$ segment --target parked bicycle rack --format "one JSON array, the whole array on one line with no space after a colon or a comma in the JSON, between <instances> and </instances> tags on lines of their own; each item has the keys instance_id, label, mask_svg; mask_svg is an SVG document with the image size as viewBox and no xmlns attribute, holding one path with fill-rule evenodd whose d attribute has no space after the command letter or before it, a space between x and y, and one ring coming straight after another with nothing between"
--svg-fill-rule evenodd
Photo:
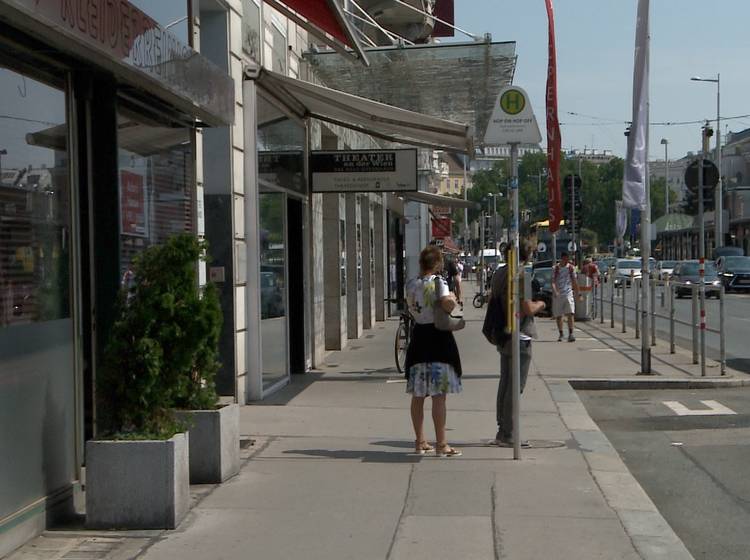
<instances>
[{"instance_id":1,"label":"parked bicycle rack","mask_svg":"<svg viewBox=\"0 0 750 560\"><path fill-rule=\"evenodd\" d=\"M705 337L706 332L719 335L720 343L720 367L721 375L726 375L725 320L725 290L722 284L719 289L719 329L713 329L704 324L701 335L701 320L699 312L699 297L706 297L705 290L702 295L698 285L659 279L652 279L650 283L650 298L652 305L649 314L651 333L650 345L655 347L657 334L656 323L657 318L668 321L669 325L668 337L670 353L675 354L675 323L692 328L692 364L701 364L701 376L706 376L705 360L706 356ZM625 281L618 287L614 287L614 278L609 271L604 274L604 280L594 295L599 298L600 320L601 325L605 322L605 291L608 291L609 303L610 328L615 328L615 306L616 292L619 292L621 315L621 333L627 333L627 311L634 311L635 339L639 338L641 333L640 316L640 300L638 296L642 281L631 273L630 286L635 301L630 305L626 304L628 289ZM675 314L675 299L676 291L681 288L691 290L691 322L678 319ZM661 288L661 308L668 302L666 314L658 314L656 298L657 288Z\"/></svg>"}]
</instances>

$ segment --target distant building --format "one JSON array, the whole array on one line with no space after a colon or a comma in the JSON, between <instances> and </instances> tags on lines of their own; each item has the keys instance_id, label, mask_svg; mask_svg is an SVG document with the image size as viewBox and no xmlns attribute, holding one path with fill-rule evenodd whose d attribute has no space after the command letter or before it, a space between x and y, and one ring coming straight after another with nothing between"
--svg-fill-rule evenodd
<instances>
[{"instance_id":1,"label":"distant building","mask_svg":"<svg viewBox=\"0 0 750 560\"><path fill-rule=\"evenodd\" d=\"M466 184L464 181L464 166L462 158L456 154L445 152L440 153L440 168L439 177L438 194L445 195L463 195L464 188L472 188L471 174L467 170L466 177Z\"/></svg>"},{"instance_id":2,"label":"distant building","mask_svg":"<svg viewBox=\"0 0 750 560\"><path fill-rule=\"evenodd\" d=\"M665 173L668 175L667 182L670 191L676 195L675 206L670 208L670 212L674 212L682 208L686 200L687 187L684 180L685 172L688 166L692 161L694 157L693 152L687 152L689 153L677 160L670 159L666 165L664 159L658 159L649 161L649 173L652 183L656 179L664 179Z\"/></svg>"},{"instance_id":3,"label":"distant building","mask_svg":"<svg viewBox=\"0 0 750 560\"><path fill-rule=\"evenodd\" d=\"M487 146L478 150L471 162L470 168L472 172L479 170L487 170L492 169L497 162L504 162L510 160L510 145L503 146ZM539 144L521 144L519 147L519 159L529 153L540 153L543 151Z\"/></svg>"},{"instance_id":4,"label":"distant building","mask_svg":"<svg viewBox=\"0 0 750 560\"><path fill-rule=\"evenodd\" d=\"M571 149L564 154L567 159L580 159L596 165L603 165L618 157L613 154L611 150L601 150L584 148L584 150Z\"/></svg>"}]
</instances>

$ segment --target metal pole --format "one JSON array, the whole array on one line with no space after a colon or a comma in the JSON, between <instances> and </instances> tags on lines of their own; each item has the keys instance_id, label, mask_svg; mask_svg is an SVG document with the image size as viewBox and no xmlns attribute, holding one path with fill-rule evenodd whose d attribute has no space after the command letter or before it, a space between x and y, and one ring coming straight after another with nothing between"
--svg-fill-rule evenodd
<instances>
[{"instance_id":1,"label":"metal pole","mask_svg":"<svg viewBox=\"0 0 750 560\"><path fill-rule=\"evenodd\" d=\"M650 295L650 269L651 227L650 180L648 169L648 162L646 162L647 169L645 175L645 206L642 211L640 237L642 272L640 284L641 306L641 328L642 332L641 343L641 374L651 374L651 349L649 343L649 319L648 315L652 306ZM645 138L648 147L648 131Z\"/></svg>"},{"instance_id":2,"label":"metal pole","mask_svg":"<svg viewBox=\"0 0 750 560\"><path fill-rule=\"evenodd\" d=\"M468 213L468 207L465 207L463 211L464 231L463 240L464 238L464 254L468 253L467 248L467 240L469 236ZM467 165L468 155L463 157L463 195L464 201L467 201L467 193L468 189L467 176Z\"/></svg>"},{"instance_id":3,"label":"metal pole","mask_svg":"<svg viewBox=\"0 0 750 560\"><path fill-rule=\"evenodd\" d=\"M480 284L479 288L479 292L483 294L485 290L485 275L486 273L484 256L485 242L485 214L483 208L480 212L480 218L481 222L480 227L480 269L479 280Z\"/></svg>"},{"instance_id":4,"label":"metal pole","mask_svg":"<svg viewBox=\"0 0 750 560\"><path fill-rule=\"evenodd\" d=\"M674 322L675 318L674 299L674 291L671 285L668 284L667 287L669 289L670 299L669 297L670 305L669 303L670 323L670 330L669 334L670 340L670 353L673 354L676 352L675 347L675 333Z\"/></svg>"},{"instance_id":5,"label":"metal pole","mask_svg":"<svg viewBox=\"0 0 750 560\"><path fill-rule=\"evenodd\" d=\"M610 278L609 281L610 287L609 285L610 291L610 328L615 328L614 302L615 287L614 286L614 278Z\"/></svg>"},{"instance_id":6,"label":"metal pole","mask_svg":"<svg viewBox=\"0 0 750 560\"><path fill-rule=\"evenodd\" d=\"M692 333L692 364L698 364L698 330L699 326L698 319L698 287L694 285L691 288L692 314L691 315L693 328Z\"/></svg>"},{"instance_id":7,"label":"metal pole","mask_svg":"<svg viewBox=\"0 0 750 560\"><path fill-rule=\"evenodd\" d=\"M599 288L600 300L600 324L604 324L604 298L605 284L602 279L600 274Z\"/></svg>"},{"instance_id":8,"label":"metal pole","mask_svg":"<svg viewBox=\"0 0 750 560\"><path fill-rule=\"evenodd\" d=\"M668 145L668 141L664 140L665 154L665 215L669 215L669 196L670 192L669 185L669 174Z\"/></svg>"},{"instance_id":9,"label":"metal pole","mask_svg":"<svg viewBox=\"0 0 750 560\"><path fill-rule=\"evenodd\" d=\"M723 284L720 287L720 303L719 307L720 323L719 332L720 330L720 357L721 375L726 375L726 359L725 336L725 288Z\"/></svg>"},{"instance_id":10,"label":"metal pole","mask_svg":"<svg viewBox=\"0 0 750 560\"><path fill-rule=\"evenodd\" d=\"M622 296L621 300L622 310L622 333L626 333L626 288L625 281L623 280L621 291Z\"/></svg>"},{"instance_id":11,"label":"metal pole","mask_svg":"<svg viewBox=\"0 0 750 560\"><path fill-rule=\"evenodd\" d=\"M700 316L700 350L701 376L705 376L705 319L706 315L705 304L705 286L704 282L705 264L705 230L704 207L704 160L707 150L707 146L703 145L708 139L705 134L705 128L704 126L702 137L702 149L699 160L698 169L698 192L699 204L698 213L700 225L699 230L699 284Z\"/></svg>"},{"instance_id":12,"label":"metal pole","mask_svg":"<svg viewBox=\"0 0 750 560\"><path fill-rule=\"evenodd\" d=\"M512 360L513 412L513 424L514 460L521 459L520 414L520 398L521 394L520 379L520 310L519 287L519 196L518 173L518 144L514 142L511 146L511 188L510 196L512 204L511 225L512 231L512 261L514 274L512 279L513 293L513 305Z\"/></svg>"},{"instance_id":13,"label":"metal pole","mask_svg":"<svg viewBox=\"0 0 750 560\"><path fill-rule=\"evenodd\" d=\"M634 303L635 334L635 338L638 339L640 338L641 325L639 320L640 318L640 299L638 296L640 289L640 280L636 279L632 285L634 296Z\"/></svg>"},{"instance_id":14,"label":"metal pole","mask_svg":"<svg viewBox=\"0 0 750 560\"><path fill-rule=\"evenodd\" d=\"M492 199L493 201L493 248L495 252L496 257L498 257L497 253L498 243L498 237L497 216L496 201L497 195L493 195ZM499 262L499 257L496 261Z\"/></svg>"},{"instance_id":15,"label":"metal pole","mask_svg":"<svg viewBox=\"0 0 750 560\"><path fill-rule=\"evenodd\" d=\"M719 179L716 186L715 199L715 248L723 247L723 198L722 194L723 190L722 173L722 165L720 117L720 74L717 73L717 116L716 139L716 150L715 155L716 163L719 173Z\"/></svg>"},{"instance_id":16,"label":"metal pole","mask_svg":"<svg viewBox=\"0 0 750 560\"><path fill-rule=\"evenodd\" d=\"M557 232L556 232L552 234L552 262L553 268L555 264L557 259Z\"/></svg>"},{"instance_id":17,"label":"metal pole","mask_svg":"<svg viewBox=\"0 0 750 560\"><path fill-rule=\"evenodd\" d=\"M576 241L576 221L575 202L576 198L575 181L575 177L573 177L571 183L571 215L572 231L571 238L573 245L573 261L576 266L578 265L578 249ZM578 165L578 176L581 177L581 159L579 156Z\"/></svg>"},{"instance_id":18,"label":"metal pole","mask_svg":"<svg viewBox=\"0 0 750 560\"><path fill-rule=\"evenodd\" d=\"M650 300L652 303L650 312L651 318L651 346L656 346L656 312L654 303L656 298L656 283L651 281L650 286Z\"/></svg>"}]
</instances>

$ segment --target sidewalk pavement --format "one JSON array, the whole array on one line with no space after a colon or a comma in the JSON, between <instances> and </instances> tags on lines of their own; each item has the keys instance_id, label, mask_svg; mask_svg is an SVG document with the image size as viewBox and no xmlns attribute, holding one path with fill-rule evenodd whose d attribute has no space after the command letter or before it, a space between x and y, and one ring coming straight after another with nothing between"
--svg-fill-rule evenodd
<instances>
[{"instance_id":1,"label":"sidewalk pavement","mask_svg":"<svg viewBox=\"0 0 750 560\"><path fill-rule=\"evenodd\" d=\"M690 555L588 414L569 382L569 378L636 380L638 349L592 322L582 325L575 343L559 342L552 320L538 319L539 340L534 343L532 367L522 401L521 418L522 438L531 440L534 448L522 450L522 460L513 461L513 449L488 446L495 433L495 396L499 374L499 356L480 334L484 311L466 307L467 328L456 334L464 365L463 394L448 396L449 442L463 451L462 457L446 458L413 455L413 437L403 379L394 369L393 342L397 321L380 323L344 351L330 353L322 370L294 378L288 387L262 403L241 408L241 433L255 441L246 451L241 474L220 486L194 487L194 507L178 530L147 534L81 533L69 535L83 546L95 539L120 540L124 545L100 556L69 556L65 558L222 559L366 559L409 560L449 558L534 560L547 559L692 559ZM666 355L654 361L661 378L693 379L695 374L676 355L671 366ZM65 534L50 531L10 558L49 558L28 553L36 542L37 552ZM433 438L430 414L426 412L426 433Z\"/></svg>"}]
</instances>

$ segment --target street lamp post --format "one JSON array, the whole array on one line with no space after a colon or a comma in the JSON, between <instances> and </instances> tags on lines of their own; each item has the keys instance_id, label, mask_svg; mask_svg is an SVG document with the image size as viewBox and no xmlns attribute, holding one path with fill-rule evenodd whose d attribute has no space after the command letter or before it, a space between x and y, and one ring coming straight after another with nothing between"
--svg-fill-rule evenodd
<instances>
[{"instance_id":1,"label":"street lamp post","mask_svg":"<svg viewBox=\"0 0 750 560\"><path fill-rule=\"evenodd\" d=\"M661 138L661 144L664 145L665 155L665 215L669 215L669 197L670 193L669 182L669 168L668 151L668 147L669 141L665 138Z\"/></svg>"},{"instance_id":2,"label":"street lamp post","mask_svg":"<svg viewBox=\"0 0 750 560\"><path fill-rule=\"evenodd\" d=\"M719 172L719 176L715 196L714 220L715 232L715 248L723 247L723 189L721 151L720 112L720 75L718 72L716 78L703 78L699 76L692 77L691 81L716 83L717 87L717 96L716 139L715 162Z\"/></svg>"},{"instance_id":3,"label":"street lamp post","mask_svg":"<svg viewBox=\"0 0 750 560\"><path fill-rule=\"evenodd\" d=\"M5 149L0 149L0 180L1 182L2 172L2 157L3 155L7 155L7 150Z\"/></svg>"}]
</instances>

